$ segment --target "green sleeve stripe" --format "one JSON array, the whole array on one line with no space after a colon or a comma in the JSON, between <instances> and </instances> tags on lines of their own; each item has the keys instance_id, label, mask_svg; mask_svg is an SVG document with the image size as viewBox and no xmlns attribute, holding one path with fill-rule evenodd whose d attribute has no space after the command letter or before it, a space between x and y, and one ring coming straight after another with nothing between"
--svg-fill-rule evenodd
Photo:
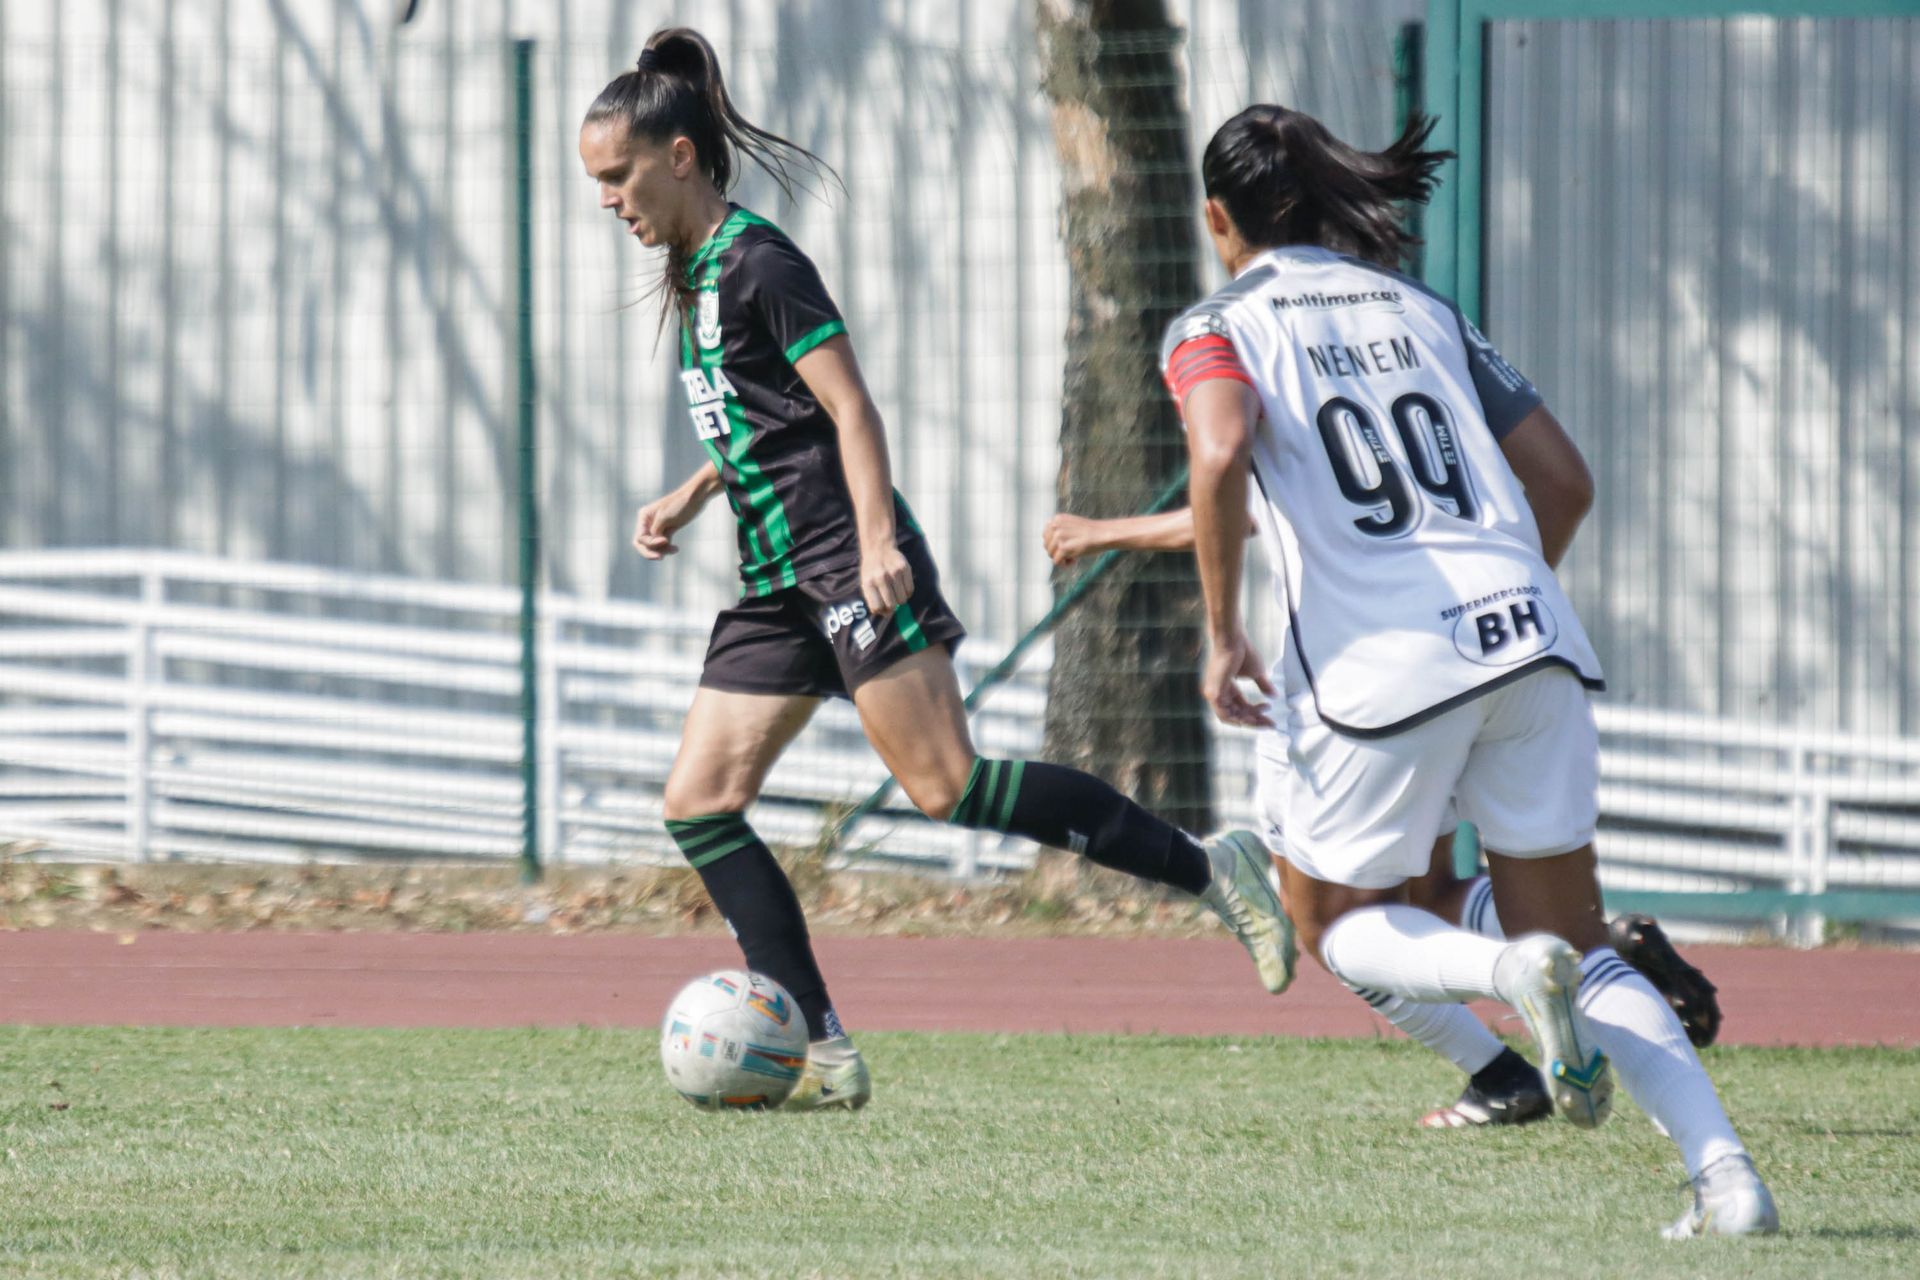
<instances>
[{"instance_id":1,"label":"green sleeve stripe","mask_svg":"<svg viewBox=\"0 0 1920 1280\"><path fill-rule=\"evenodd\" d=\"M1013 810L1020 788L1025 761L1014 761L1011 766L1009 780L1002 800L996 828L1005 833L1009 828Z\"/></svg>"},{"instance_id":2,"label":"green sleeve stripe","mask_svg":"<svg viewBox=\"0 0 1920 1280\"><path fill-rule=\"evenodd\" d=\"M820 345L834 337L846 333L846 327L843 321L837 318L822 325L802 337L786 348L785 357L789 363L795 363L800 358Z\"/></svg>"},{"instance_id":3,"label":"green sleeve stripe","mask_svg":"<svg viewBox=\"0 0 1920 1280\"><path fill-rule=\"evenodd\" d=\"M926 636L908 605L904 603L896 607L893 617L902 639L906 644L910 652L917 652L926 648L928 643Z\"/></svg>"}]
</instances>

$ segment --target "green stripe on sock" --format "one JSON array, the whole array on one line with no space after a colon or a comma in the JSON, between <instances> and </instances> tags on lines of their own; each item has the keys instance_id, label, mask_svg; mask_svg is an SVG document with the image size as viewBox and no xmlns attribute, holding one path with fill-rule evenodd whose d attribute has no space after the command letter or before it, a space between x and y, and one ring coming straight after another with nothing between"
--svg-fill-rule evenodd
<instances>
[{"instance_id":1,"label":"green stripe on sock","mask_svg":"<svg viewBox=\"0 0 1920 1280\"><path fill-rule=\"evenodd\" d=\"M928 641L923 631L908 605L904 602L894 610L894 620L902 639L906 644L910 652L917 652L926 648Z\"/></svg>"},{"instance_id":2,"label":"green stripe on sock","mask_svg":"<svg viewBox=\"0 0 1920 1280\"><path fill-rule=\"evenodd\" d=\"M675 836L676 843L682 852L689 857L705 852L721 842L739 838L745 828L743 823Z\"/></svg>"},{"instance_id":3,"label":"green stripe on sock","mask_svg":"<svg viewBox=\"0 0 1920 1280\"><path fill-rule=\"evenodd\" d=\"M996 825L998 830L1004 833L1008 830L1014 806L1019 792L1024 765L1024 761L1013 761L1009 772L1009 776Z\"/></svg>"},{"instance_id":4,"label":"green stripe on sock","mask_svg":"<svg viewBox=\"0 0 1920 1280\"><path fill-rule=\"evenodd\" d=\"M975 826L974 812L979 808L978 787L986 763L983 758L976 757L961 797L948 819L949 824L960 826Z\"/></svg>"},{"instance_id":5,"label":"green stripe on sock","mask_svg":"<svg viewBox=\"0 0 1920 1280\"><path fill-rule=\"evenodd\" d=\"M720 847L708 851L688 858L689 864L695 869L699 869L724 857L756 843L757 838L750 830L747 834Z\"/></svg>"},{"instance_id":6,"label":"green stripe on sock","mask_svg":"<svg viewBox=\"0 0 1920 1280\"><path fill-rule=\"evenodd\" d=\"M980 798L980 803L976 821L984 829L991 829L991 818L1000 783L1002 770L1001 762L993 760L988 762L987 772Z\"/></svg>"},{"instance_id":7,"label":"green stripe on sock","mask_svg":"<svg viewBox=\"0 0 1920 1280\"><path fill-rule=\"evenodd\" d=\"M758 838L741 813L727 813L680 820L666 820L665 825L668 833L691 866L697 869L754 843Z\"/></svg>"}]
</instances>

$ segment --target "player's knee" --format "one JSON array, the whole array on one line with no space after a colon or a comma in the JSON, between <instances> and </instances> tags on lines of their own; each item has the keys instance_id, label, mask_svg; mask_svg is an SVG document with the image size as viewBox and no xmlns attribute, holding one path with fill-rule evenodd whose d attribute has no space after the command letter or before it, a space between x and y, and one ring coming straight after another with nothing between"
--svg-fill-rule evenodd
<instances>
[{"instance_id":1,"label":"player's knee","mask_svg":"<svg viewBox=\"0 0 1920 1280\"><path fill-rule=\"evenodd\" d=\"M910 800L922 814L937 821L947 821L957 808L963 796L966 779L962 778L957 782L943 776L910 780L902 779L902 785Z\"/></svg>"},{"instance_id":2,"label":"player's knee","mask_svg":"<svg viewBox=\"0 0 1920 1280\"><path fill-rule=\"evenodd\" d=\"M666 820L680 821L717 814L744 811L755 798L743 788L708 782L697 782L670 776L663 790L663 815Z\"/></svg>"}]
</instances>

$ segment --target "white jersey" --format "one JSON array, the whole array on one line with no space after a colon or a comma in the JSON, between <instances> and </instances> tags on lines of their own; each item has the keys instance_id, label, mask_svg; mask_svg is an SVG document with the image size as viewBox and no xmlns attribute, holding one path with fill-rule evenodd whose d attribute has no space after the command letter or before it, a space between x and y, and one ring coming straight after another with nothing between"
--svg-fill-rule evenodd
<instances>
[{"instance_id":1,"label":"white jersey","mask_svg":"<svg viewBox=\"0 0 1920 1280\"><path fill-rule=\"evenodd\" d=\"M1498 441L1541 402L1537 393L1448 302L1406 277L1321 248L1294 246L1261 253L1233 282L1174 322L1163 350L1163 366L1177 397L1208 376L1237 376L1258 391L1264 413L1252 447L1261 536L1276 575L1275 591L1288 617L1293 679L1306 681L1322 721L1339 732L1365 738L1397 733L1546 665L1566 666L1590 689L1604 688L1602 672L1583 628L1542 555L1538 529Z\"/></svg>"}]
</instances>

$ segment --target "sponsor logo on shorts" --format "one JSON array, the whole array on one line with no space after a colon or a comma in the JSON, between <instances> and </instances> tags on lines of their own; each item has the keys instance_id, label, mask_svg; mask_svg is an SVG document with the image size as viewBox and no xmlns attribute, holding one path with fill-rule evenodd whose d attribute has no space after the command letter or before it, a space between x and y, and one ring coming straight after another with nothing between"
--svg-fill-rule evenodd
<instances>
[{"instance_id":1,"label":"sponsor logo on shorts","mask_svg":"<svg viewBox=\"0 0 1920 1280\"><path fill-rule=\"evenodd\" d=\"M867 607L864 601L858 599L845 603L828 606L823 613L822 624L825 635L831 642L841 631L850 629L851 637L857 648L864 650L872 646L878 639Z\"/></svg>"}]
</instances>

